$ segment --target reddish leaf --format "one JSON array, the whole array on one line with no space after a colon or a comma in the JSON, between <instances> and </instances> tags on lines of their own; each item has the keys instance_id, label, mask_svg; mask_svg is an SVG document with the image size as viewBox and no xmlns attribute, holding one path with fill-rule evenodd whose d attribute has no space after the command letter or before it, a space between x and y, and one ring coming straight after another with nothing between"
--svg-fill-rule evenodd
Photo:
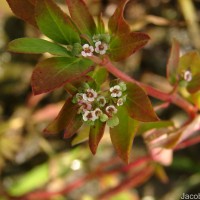
<instances>
[{"instance_id":1,"label":"reddish leaf","mask_svg":"<svg viewBox=\"0 0 200 200\"><path fill-rule=\"evenodd\" d=\"M130 33L130 27L126 21L125 20L123 16L125 6L129 0L121 0L120 4L118 6L113 15L109 20L108 24L109 30L110 30L112 34L116 34L117 35Z\"/></svg>"},{"instance_id":2,"label":"reddish leaf","mask_svg":"<svg viewBox=\"0 0 200 200\"><path fill-rule=\"evenodd\" d=\"M84 75L90 71L90 67L93 63L89 60L78 58L56 57L53 58L50 58L43 61L38 64L34 70L32 76L32 88L35 95L51 91L57 88L62 86L68 82L72 81Z\"/></svg>"},{"instance_id":3,"label":"reddish leaf","mask_svg":"<svg viewBox=\"0 0 200 200\"><path fill-rule=\"evenodd\" d=\"M111 39L110 46L110 58L114 61L119 61L124 59L128 57L135 52L144 46L148 41L150 39L148 35L143 33L133 32L129 34L127 34L117 35Z\"/></svg>"},{"instance_id":4,"label":"reddish leaf","mask_svg":"<svg viewBox=\"0 0 200 200\"><path fill-rule=\"evenodd\" d=\"M194 93L199 91L200 89L200 73L198 74L197 74L194 76L193 76L192 80L188 83L187 88L187 89L190 93Z\"/></svg>"},{"instance_id":5,"label":"reddish leaf","mask_svg":"<svg viewBox=\"0 0 200 200\"><path fill-rule=\"evenodd\" d=\"M154 111L150 101L147 95L143 89L136 84L131 83L127 83L127 99L125 104L131 117L139 121L146 122L150 122L159 120L155 112Z\"/></svg>"},{"instance_id":6,"label":"reddish leaf","mask_svg":"<svg viewBox=\"0 0 200 200\"><path fill-rule=\"evenodd\" d=\"M91 126L89 136L89 143L90 149L93 154L96 154L96 151L99 143L102 138L102 137L104 133L106 123L103 123L99 120L97 120L94 125L95 126Z\"/></svg>"},{"instance_id":7,"label":"reddish leaf","mask_svg":"<svg viewBox=\"0 0 200 200\"><path fill-rule=\"evenodd\" d=\"M179 57L180 47L178 41L174 39L172 45L172 46L168 60L167 67L167 78L169 82L173 85L178 81L178 76L177 72L179 61Z\"/></svg>"},{"instance_id":8,"label":"reddish leaf","mask_svg":"<svg viewBox=\"0 0 200 200\"><path fill-rule=\"evenodd\" d=\"M80 120L80 118L77 114L78 109L77 105L72 103L72 98L68 98L65 103L58 115L56 119L51 123L48 126L44 131L44 133L49 134L53 134L58 133L66 129L64 137L66 138L70 137L79 129L82 124Z\"/></svg>"},{"instance_id":9,"label":"reddish leaf","mask_svg":"<svg viewBox=\"0 0 200 200\"><path fill-rule=\"evenodd\" d=\"M121 106L122 107L118 107L118 111L117 116L119 119L119 124L113 128L110 128L110 135L112 143L119 157L127 163L129 162L129 159L133 141L134 137L138 127L138 122L129 117L128 113L125 107Z\"/></svg>"},{"instance_id":10,"label":"reddish leaf","mask_svg":"<svg viewBox=\"0 0 200 200\"><path fill-rule=\"evenodd\" d=\"M11 9L16 16L25 21L31 24L36 27L37 27L37 24L35 20L34 9L35 11L35 5L34 5L36 1L37 0L7 0L8 3Z\"/></svg>"},{"instance_id":11,"label":"reddish leaf","mask_svg":"<svg viewBox=\"0 0 200 200\"><path fill-rule=\"evenodd\" d=\"M74 22L77 26L77 27L82 34L90 35L91 37L95 33L96 27L95 23L93 18L89 12L87 7L84 1L82 0L66 0L69 10L71 17Z\"/></svg>"},{"instance_id":12,"label":"reddish leaf","mask_svg":"<svg viewBox=\"0 0 200 200\"><path fill-rule=\"evenodd\" d=\"M51 0L40 0L42 1L37 1L35 9L35 14L37 23L40 30L47 36L51 39L59 43L66 44L73 44L77 42L80 42L80 38L78 33L76 31L72 21L71 21L70 17L66 14Z\"/></svg>"},{"instance_id":13,"label":"reddish leaf","mask_svg":"<svg viewBox=\"0 0 200 200\"><path fill-rule=\"evenodd\" d=\"M35 4L37 0L27 0L34 5L35 5Z\"/></svg>"},{"instance_id":14,"label":"reddish leaf","mask_svg":"<svg viewBox=\"0 0 200 200\"><path fill-rule=\"evenodd\" d=\"M82 126L83 122L81 116L77 115L77 111L76 114L76 115L73 120L72 116L73 117L72 115L70 122L69 120L68 123L66 127L65 126L64 138L66 139L72 137L81 126ZM69 113L68 114L69 116Z\"/></svg>"}]
</instances>

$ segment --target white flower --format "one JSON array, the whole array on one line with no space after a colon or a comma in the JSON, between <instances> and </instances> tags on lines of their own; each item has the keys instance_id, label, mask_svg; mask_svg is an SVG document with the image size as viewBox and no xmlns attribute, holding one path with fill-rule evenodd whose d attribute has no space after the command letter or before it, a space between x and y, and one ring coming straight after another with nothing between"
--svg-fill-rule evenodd
<instances>
[{"instance_id":1,"label":"white flower","mask_svg":"<svg viewBox=\"0 0 200 200\"><path fill-rule=\"evenodd\" d=\"M106 107L106 111L108 115L112 116L113 114L117 113L117 109L114 107L116 106L110 105Z\"/></svg>"},{"instance_id":2,"label":"white flower","mask_svg":"<svg viewBox=\"0 0 200 200\"><path fill-rule=\"evenodd\" d=\"M122 98L119 98L117 101L117 106L119 106L123 105L124 102Z\"/></svg>"},{"instance_id":3,"label":"white flower","mask_svg":"<svg viewBox=\"0 0 200 200\"><path fill-rule=\"evenodd\" d=\"M86 57L94 55L93 54L94 50L93 46L90 46L89 44L85 44L82 46L83 50L82 53L81 51L82 56Z\"/></svg>"},{"instance_id":4,"label":"white flower","mask_svg":"<svg viewBox=\"0 0 200 200\"><path fill-rule=\"evenodd\" d=\"M92 106L89 102L82 100L78 102L79 107L80 105L80 110L82 111L91 110L92 108Z\"/></svg>"},{"instance_id":5,"label":"white flower","mask_svg":"<svg viewBox=\"0 0 200 200\"><path fill-rule=\"evenodd\" d=\"M104 96L99 96L97 99L98 103L99 101L99 106L104 107L106 103L106 100Z\"/></svg>"},{"instance_id":6,"label":"white flower","mask_svg":"<svg viewBox=\"0 0 200 200\"><path fill-rule=\"evenodd\" d=\"M83 120L86 121L90 121L88 120L92 121L95 121L96 119L96 117L94 111L85 111L83 115Z\"/></svg>"},{"instance_id":7,"label":"white flower","mask_svg":"<svg viewBox=\"0 0 200 200\"><path fill-rule=\"evenodd\" d=\"M185 81L190 82L192 79L192 75L191 71L188 70L184 72L184 80L187 80Z\"/></svg>"},{"instance_id":8,"label":"white flower","mask_svg":"<svg viewBox=\"0 0 200 200\"><path fill-rule=\"evenodd\" d=\"M95 43L95 48L96 46L95 51L95 52L101 54L101 55L105 54L108 48L108 45L105 43L101 43L103 42L99 41Z\"/></svg>"},{"instance_id":9,"label":"white flower","mask_svg":"<svg viewBox=\"0 0 200 200\"><path fill-rule=\"evenodd\" d=\"M112 97L121 97L122 95L121 87L119 85L115 85L115 86L110 88L111 96Z\"/></svg>"},{"instance_id":10,"label":"white flower","mask_svg":"<svg viewBox=\"0 0 200 200\"><path fill-rule=\"evenodd\" d=\"M86 101L93 102L97 96L96 90L95 92L93 89L88 89L87 88L86 93L83 94L83 99Z\"/></svg>"},{"instance_id":11,"label":"white flower","mask_svg":"<svg viewBox=\"0 0 200 200\"><path fill-rule=\"evenodd\" d=\"M97 108L93 111L95 115L95 118L97 119L104 113L98 108Z\"/></svg>"}]
</instances>

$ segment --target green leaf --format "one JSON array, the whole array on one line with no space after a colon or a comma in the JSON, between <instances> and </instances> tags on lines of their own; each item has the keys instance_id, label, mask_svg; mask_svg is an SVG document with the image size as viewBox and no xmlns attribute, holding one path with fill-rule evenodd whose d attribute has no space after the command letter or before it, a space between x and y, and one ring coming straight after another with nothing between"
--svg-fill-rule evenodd
<instances>
[{"instance_id":1,"label":"green leaf","mask_svg":"<svg viewBox=\"0 0 200 200\"><path fill-rule=\"evenodd\" d=\"M35 4L36 0L6 0L14 14L21 19L29 23L35 27L37 28L37 24L35 20L34 12L35 8Z\"/></svg>"},{"instance_id":2,"label":"green leaf","mask_svg":"<svg viewBox=\"0 0 200 200\"><path fill-rule=\"evenodd\" d=\"M105 32L105 26L104 22L102 18L102 14L100 14L97 19L97 32L100 34L104 34Z\"/></svg>"},{"instance_id":3,"label":"green leaf","mask_svg":"<svg viewBox=\"0 0 200 200\"><path fill-rule=\"evenodd\" d=\"M177 71L179 63L179 56L180 48L179 44L177 40L173 39L172 45L170 53L167 64L167 78L169 82L173 85L177 82L179 78L178 77Z\"/></svg>"},{"instance_id":4,"label":"green leaf","mask_svg":"<svg viewBox=\"0 0 200 200\"><path fill-rule=\"evenodd\" d=\"M50 181L49 178L49 167L48 163L44 163L30 170L25 174L23 176L19 176L9 187L8 190L10 195L17 196L21 196L34 190L38 189L42 187ZM20 198L22 197L18 197ZM27 184L24 184L25 183Z\"/></svg>"},{"instance_id":5,"label":"green leaf","mask_svg":"<svg viewBox=\"0 0 200 200\"><path fill-rule=\"evenodd\" d=\"M38 0L36 4L35 13L37 23L39 28L46 36L55 41L59 43L66 44L72 44L77 42L79 43L80 42L80 38L69 16L62 11L52 0L42 0L40 1Z\"/></svg>"},{"instance_id":6,"label":"green leaf","mask_svg":"<svg viewBox=\"0 0 200 200\"><path fill-rule=\"evenodd\" d=\"M124 106L120 106L122 107L118 107L118 111L117 116L119 119L119 124L113 128L110 128L110 135L112 143L119 157L127 163L129 162L129 159L133 141L135 135L138 127L138 122L130 118L126 109Z\"/></svg>"},{"instance_id":7,"label":"green leaf","mask_svg":"<svg viewBox=\"0 0 200 200\"><path fill-rule=\"evenodd\" d=\"M158 121L159 120L155 112L154 111L150 101L147 95L143 89L136 84L130 83L126 83L127 87L127 98L125 104L128 110L130 116L135 119L139 121L146 122Z\"/></svg>"},{"instance_id":8,"label":"green leaf","mask_svg":"<svg viewBox=\"0 0 200 200\"><path fill-rule=\"evenodd\" d=\"M96 26L93 18L89 12L87 7L84 1L82 0L66 0L69 10L71 17L73 21L74 22L81 33L84 34L91 36L93 36L94 35L96 30Z\"/></svg>"},{"instance_id":9,"label":"green leaf","mask_svg":"<svg viewBox=\"0 0 200 200\"><path fill-rule=\"evenodd\" d=\"M82 124L82 121L77 113L78 112L78 108L77 104L73 104L72 102L72 98L68 98L65 103L55 120L48 125L47 128L44 129L44 133L49 134L55 134L60 132L61 131L65 130L64 138L68 138L75 134Z\"/></svg>"},{"instance_id":10,"label":"green leaf","mask_svg":"<svg viewBox=\"0 0 200 200\"><path fill-rule=\"evenodd\" d=\"M148 35L147 35L143 33L133 32L129 34L123 34L112 37L110 44L110 58L114 61L119 61L124 59L128 57L135 52L144 46L148 41L150 39Z\"/></svg>"},{"instance_id":11,"label":"green leaf","mask_svg":"<svg viewBox=\"0 0 200 200\"><path fill-rule=\"evenodd\" d=\"M119 35L124 34L129 34L131 32L130 27L126 21L125 20L123 16L125 6L129 0L121 0L121 1L118 6L113 15L109 20L108 25L110 32L113 34Z\"/></svg>"},{"instance_id":12,"label":"green leaf","mask_svg":"<svg viewBox=\"0 0 200 200\"><path fill-rule=\"evenodd\" d=\"M55 57L54 58L50 58L40 62L37 65L33 72L31 81L32 85L32 88L35 95L51 91L66 84L68 82L74 81L76 79L88 73L91 69L92 62L90 60L79 58L56 57Z\"/></svg>"},{"instance_id":13,"label":"green leaf","mask_svg":"<svg viewBox=\"0 0 200 200\"><path fill-rule=\"evenodd\" d=\"M83 125L78 132L76 136L73 140L72 142L72 146L74 146L83 142L87 141L89 137L90 127L91 126Z\"/></svg>"},{"instance_id":14,"label":"green leaf","mask_svg":"<svg viewBox=\"0 0 200 200\"><path fill-rule=\"evenodd\" d=\"M40 54L47 52L54 55L63 56L69 56L69 52L63 47L59 45L42 39L32 38L20 38L14 40L9 43L8 50L14 52L21 53Z\"/></svg>"},{"instance_id":15,"label":"green leaf","mask_svg":"<svg viewBox=\"0 0 200 200\"><path fill-rule=\"evenodd\" d=\"M80 79L72 81L71 82L66 84L64 87L67 92L72 95L75 95L78 91L78 89L84 86L84 84L89 82L94 81L90 76L86 75L84 76L78 78Z\"/></svg>"},{"instance_id":16,"label":"green leaf","mask_svg":"<svg viewBox=\"0 0 200 200\"><path fill-rule=\"evenodd\" d=\"M174 127L174 125L173 121L157 121L155 122L150 122L140 123L139 130L138 128L138 133L142 133L141 134L146 132L152 129L157 129L161 128Z\"/></svg>"},{"instance_id":17,"label":"green leaf","mask_svg":"<svg viewBox=\"0 0 200 200\"><path fill-rule=\"evenodd\" d=\"M200 73L198 74L197 74L194 76L193 76L192 80L188 83L187 88L188 92L193 93L198 92L200 89Z\"/></svg>"},{"instance_id":18,"label":"green leaf","mask_svg":"<svg viewBox=\"0 0 200 200\"><path fill-rule=\"evenodd\" d=\"M102 68L95 68L97 69L93 72L92 77L95 81L97 85L101 85L107 80L108 74L107 70L106 69L101 67Z\"/></svg>"},{"instance_id":19,"label":"green leaf","mask_svg":"<svg viewBox=\"0 0 200 200\"><path fill-rule=\"evenodd\" d=\"M193 75L197 75L195 74L200 73L200 56L198 52L197 51L193 51L189 52L180 57L178 71L180 75L186 70L190 70Z\"/></svg>"},{"instance_id":20,"label":"green leaf","mask_svg":"<svg viewBox=\"0 0 200 200\"><path fill-rule=\"evenodd\" d=\"M96 120L94 124L95 125L90 127L89 140L89 145L90 149L93 154L96 154L96 151L99 143L103 136L105 128L106 123L102 123L100 120Z\"/></svg>"}]
</instances>

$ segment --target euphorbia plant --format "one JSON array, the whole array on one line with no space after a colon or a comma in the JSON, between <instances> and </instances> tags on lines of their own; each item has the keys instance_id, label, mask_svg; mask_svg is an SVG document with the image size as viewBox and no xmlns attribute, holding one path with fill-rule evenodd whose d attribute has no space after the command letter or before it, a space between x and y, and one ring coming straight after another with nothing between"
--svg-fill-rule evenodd
<instances>
[{"instance_id":1,"label":"euphorbia plant","mask_svg":"<svg viewBox=\"0 0 200 200\"><path fill-rule=\"evenodd\" d=\"M120 61L127 58L146 44L150 38L147 34L138 32L132 32L130 27L124 19L123 14L124 8L128 0L121 0L116 10L109 20L107 29L105 26L101 16L97 17L96 22L89 12L87 7L83 0L66 0L70 16L65 13L55 4L53 0L7 0L11 8L16 15L34 26L51 40L46 40L34 38L20 38L13 41L9 44L9 51L21 53L37 53L39 54L47 52L55 57L48 58L39 62L33 72L31 82L34 95L50 92L62 86L69 94L69 96L66 101L58 116L44 131L49 134L64 132L64 138L68 138L74 135L81 126L89 126L89 147L94 155L104 132L105 126L109 126L111 140L115 148L118 155L126 162L128 162L133 140L136 133L143 133L155 128L160 128L161 135L166 134L171 137L163 143L159 143L158 146L173 147L178 141L182 132L176 130L172 122L166 121L160 121L155 112L147 95L149 95L164 101L175 104L183 109L190 115L192 120L196 115L197 108L177 94L180 84L184 82L189 92L194 93L200 89L199 78L199 71L196 66L199 62L199 55L196 53L189 53L179 59L179 48L178 43L174 41L170 57L167 66L167 76L170 82L174 87L172 93L167 94L135 80L118 70L112 63ZM113 74L117 79L109 81L108 72ZM196 63L190 59L194 58Z\"/></svg>"}]
</instances>

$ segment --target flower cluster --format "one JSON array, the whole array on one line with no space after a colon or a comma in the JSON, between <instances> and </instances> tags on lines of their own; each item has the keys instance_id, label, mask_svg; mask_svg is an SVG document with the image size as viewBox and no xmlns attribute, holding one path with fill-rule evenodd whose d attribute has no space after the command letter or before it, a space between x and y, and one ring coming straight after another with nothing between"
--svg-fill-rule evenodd
<instances>
[{"instance_id":1,"label":"flower cluster","mask_svg":"<svg viewBox=\"0 0 200 200\"><path fill-rule=\"evenodd\" d=\"M115 85L109 88L109 90L103 92L98 92L88 86L88 87L75 95L72 102L77 104L79 108L77 113L82 115L82 117L83 121L90 125L93 125L95 121L99 119L102 122L107 122L108 125L112 127L117 125L119 122L118 118L116 116L118 110L117 108L118 106L122 106L123 104L126 100L126 95L124 94L126 90L126 84L123 82L121 82L117 85Z\"/></svg>"},{"instance_id":2,"label":"flower cluster","mask_svg":"<svg viewBox=\"0 0 200 200\"><path fill-rule=\"evenodd\" d=\"M84 44L82 47L81 55L84 57L87 57L92 56L94 51L98 54L102 55L106 54L106 52L108 49L108 44L110 40L110 36L106 34L101 34L103 35L97 34L99 35L94 35L92 39L93 39L94 45L94 46L88 44Z\"/></svg>"}]
</instances>

